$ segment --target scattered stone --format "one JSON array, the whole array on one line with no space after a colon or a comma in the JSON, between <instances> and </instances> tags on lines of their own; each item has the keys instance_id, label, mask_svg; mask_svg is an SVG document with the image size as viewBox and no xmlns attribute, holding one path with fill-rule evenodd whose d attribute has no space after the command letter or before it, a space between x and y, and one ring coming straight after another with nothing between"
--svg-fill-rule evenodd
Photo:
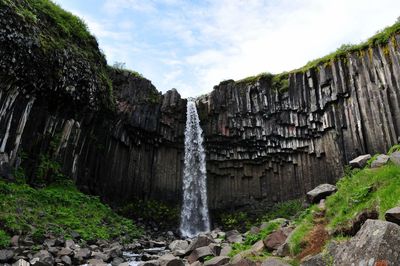
<instances>
[{"instance_id":1,"label":"scattered stone","mask_svg":"<svg viewBox=\"0 0 400 266\"><path fill-rule=\"evenodd\" d=\"M70 257L66 255L61 257L61 261L66 265L72 265L72 261Z\"/></svg>"},{"instance_id":2,"label":"scattered stone","mask_svg":"<svg viewBox=\"0 0 400 266\"><path fill-rule=\"evenodd\" d=\"M18 247L19 245L19 240L20 236L18 235L16 235L12 237L10 241L11 245L15 247Z\"/></svg>"},{"instance_id":3,"label":"scattered stone","mask_svg":"<svg viewBox=\"0 0 400 266\"><path fill-rule=\"evenodd\" d=\"M400 249L400 226L394 223L378 220L367 220L355 237L344 243L338 245L333 251L334 265L377 265L376 262L386 260L388 264L378 264L381 265L397 265L400 260L400 253L398 252Z\"/></svg>"},{"instance_id":4,"label":"scattered stone","mask_svg":"<svg viewBox=\"0 0 400 266\"><path fill-rule=\"evenodd\" d=\"M118 266L123 263L125 262L123 258L117 257L113 259L111 263L112 266Z\"/></svg>"},{"instance_id":5,"label":"scattered stone","mask_svg":"<svg viewBox=\"0 0 400 266\"><path fill-rule=\"evenodd\" d=\"M150 260L152 261L147 261L141 264L140 266L160 266L160 265L158 260Z\"/></svg>"},{"instance_id":6,"label":"scattered stone","mask_svg":"<svg viewBox=\"0 0 400 266\"><path fill-rule=\"evenodd\" d=\"M104 261L97 259L91 259L87 261L87 265L90 266L104 266L108 264L104 263Z\"/></svg>"},{"instance_id":7,"label":"scattered stone","mask_svg":"<svg viewBox=\"0 0 400 266\"><path fill-rule=\"evenodd\" d=\"M221 251L219 255L222 256L228 256L228 254L232 251L232 247L229 245L225 246L221 249Z\"/></svg>"},{"instance_id":8,"label":"scattered stone","mask_svg":"<svg viewBox=\"0 0 400 266\"><path fill-rule=\"evenodd\" d=\"M75 257L79 258L86 259L90 258L91 254L91 253L90 249L86 248L82 248L75 251Z\"/></svg>"},{"instance_id":9,"label":"scattered stone","mask_svg":"<svg viewBox=\"0 0 400 266\"><path fill-rule=\"evenodd\" d=\"M2 249L4 250L0 250L0 262L3 263L9 262L13 257L14 256L14 252L12 250Z\"/></svg>"},{"instance_id":10,"label":"scattered stone","mask_svg":"<svg viewBox=\"0 0 400 266\"><path fill-rule=\"evenodd\" d=\"M265 244L264 246L263 240L260 240L258 241L254 244L252 245L251 252L255 255L259 254L260 253L265 249Z\"/></svg>"},{"instance_id":11,"label":"scattered stone","mask_svg":"<svg viewBox=\"0 0 400 266\"><path fill-rule=\"evenodd\" d=\"M277 258L268 258L260 265L263 266L289 266L291 265Z\"/></svg>"},{"instance_id":12,"label":"scattered stone","mask_svg":"<svg viewBox=\"0 0 400 266\"><path fill-rule=\"evenodd\" d=\"M74 249L75 247L75 242L72 240L69 239L65 241L65 248Z\"/></svg>"},{"instance_id":13,"label":"scattered stone","mask_svg":"<svg viewBox=\"0 0 400 266\"><path fill-rule=\"evenodd\" d=\"M395 151L397 152L393 152L390 156L390 161L394 163L396 165L400 165L400 151Z\"/></svg>"},{"instance_id":14,"label":"scattered stone","mask_svg":"<svg viewBox=\"0 0 400 266\"><path fill-rule=\"evenodd\" d=\"M289 227L286 227L279 229L276 231L267 236L263 241L265 246L268 249L266 250L272 251L277 250L280 246L284 244L289 235L293 230L293 228Z\"/></svg>"},{"instance_id":15,"label":"scattered stone","mask_svg":"<svg viewBox=\"0 0 400 266\"><path fill-rule=\"evenodd\" d=\"M253 226L251 227L249 232L252 234L258 234L260 232L260 228L256 227L257 226Z\"/></svg>"},{"instance_id":16,"label":"scattered stone","mask_svg":"<svg viewBox=\"0 0 400 266\"><path fill-rule=\"evenodd\" d=\"M172 242L171 242L169 246L168 246L171 251L173 252L179 250L186 250L188 248L189 244L186 240L176 240Z\"/></svg>"},{"instance_id":17,"label":"scattered stone","mask_svg":"<svg viewBox=\"0 0 400 266\"><path fill-rule=\"evenodd\" d=\"M74 252L69 248L63 248L59 251L58 252L58 256L68 256L72 254Z\"/></svg>"},{"instance_id":18,"label":"scattered stone","mask_svg":"<svg viewBox=\"0 0 400 266\"><path fill-rule=\"evenodd\" d=\"M31 264L29 263L23 259L19 259L18 261L13 264L13 266L28 266Z\"/></svg>"},{"instance_id":19,"label":"scattered stone","mask_svg":"<svg viewBox=\"0 0 400 266\"><path fill-rule=\"evenodd\" d=\"M306 257L302 260L301 266L325 266L330 264L326 261L326 260L324 256L320 253L319 254L312 256L310 255Z\"/></svg>"},{"instance_id":20,"label":"scattered stone","mask_svg":"<svg viewBox=\"0 0 400 266\"><path fill-rule=\"evenodd\" d=\"M192 240L192 241L189 245L185 251L186 255L187 254L198 248L208 246L211 242L212 244L213 240L207 236L203 235L201 235Z\"/></svg>"},{"instance_id":21,"label":"scattered stone","mask_svg":"<svg viewBox=\"0 0 400 266\"><path fill-rule=\"evenodd\" d=\"M199 261L195 261L194 263L190 264L190 266L203 266L203 264Z\"/></svg>"},{"instance_id":22,"label":"scattered stone","mask_svg":"<svg viewBox=\"0 0 400 266\"><path fill-rule=\"evenodd\" d=\"M204 266L217 266L224 265L230 261L230 258L226 256L218 256L209 260L204 263Z\"/></svg>"},{"instance_id":23,"label":"scattered stone","mask_svg":"<svg viewBox=\"0 0 400 266\"><path fill-rule=\"evenodd\" d=\"M311 203L319 203L321 199L325 199L328 196L336 192L337 191L337 187L333 185L329 184L322 184L320 185L319 185L315 188L307 193L307 200Z\"/></svg>"},{"instance_id":24,"label":"scattered stone","mask_svg":"<svg viewBox=\"0 0 400 266\"><path fill-rule=\"evenodd\" d=\"M81 238L80 234L75 231L71 231L70 234L73 239L79 240Z\"/></svg>"},{"instance_id":25,"label":"scattered stone","mask_svg":"<svg viewBox=\"0 0 400 266\"><path fill-rule=\"evenodd\" d=\"M35 263L31 263L33 264L38 263L38 261L41 266L43 265L47 265L52 266L54 263L55 262L53 256L46 250L41 250L32 257L38 259Z\"/></svg>"},{"instance_id":26,"label":"scattered stone","mask_svg":"<svg viewBox=\"0 0 400 266\"><path fill-rule=\"evenodd\" d=\"M209 247L214 255L215 256L219 256L222 248L221 247L221 246L215 243L211 243L209 246Z\"/></svg>"},{"instance_id":27,"label":"scattered stone","mask_svg":"<svg viewBox=\"0 0 400 266\"><path fill-rule=\"evenodd\" d=\"M182 260L176 257L171 254L167 254L162 256L157 260L159 261L161 266L184 266L184 264Z\"/></svg>"},{"instance_id":28,"label":"scattered stone","mask_svg":"<svg viewBox=\"0 0 400 266\"><path fill-rule=\"evenodd\" d=\"M192 263L207 256L212 256L213 254L211 250L207 245L206 247L202 247L198 248L191 252L191 253L187 258L188 262L191 263Z\"/></svg>"},{"instance_id":29,"label":"scattered stone","mask_svg":"<svg viewBox=\"0 0 400 266\"><path fill-rule=\"evenodd\" d=\"M349 163L352 168L364 168L366 166L367 162L371 157L371 155L370 154L366 154L357 157L350 161Z\"/></svg>"},{"instance_id":30,"label":"scattered stone","mask_svg":"<svg viewBox=\"0 0 400 266\"><path fill-rule=\"evenodd\" d=\"M123 256L122 255L122 251L123 247L122 246L118 244L113 244L115 245L111 245L109 249L104 249L103 252L104 253L111 257L111 258L115 258Z\"/></svg>"},{"instance_id":31,"label":"scattered stone","mask_svg":"<svg viewBox=\"0 0 400 266\"><path fill-rule=\"evenodd\" d=\"M109 254L105 254L101 252L99 252L93 251L92 253L92 257L95 259L104 260L102 261L109 262L111 260L111 256L110 258Z\"/></svg>"},{"instance_id":32,"label":"scattered stone","mask_svg":"<svg viewBox=\"0 0 400 266\"><path fill-rule=\"evenodd\" d=\"M380 167L384 165L388 162L390 157L386 155L382 154L378 155L376 159L371 163L371 168L376 168Z\"/></svg>"},{"instance_id":33,"label":"scattered stone","mask_svg":"<svg viewBox=\"0 0 400 266\"><path fill-rule=\"evenodd\" d=\"M232 230L227 232L226 233L226 240L231 243L241 243L243 242L243 238L241 234L236 230Z\"/></svg>"},{"instance_id":34,"label":"scattered stone","mask_svg":"<svg viewBox=\"0 0 400 266\"><path fill-rule=\"evenodd\" d=\"M166 242L162 241L156 241L150 240L152 241L149 241L150 246L153 247L162 247L166 246Z\"/></svg>"},{"instance_id":35,"label":"scattered stone","mask_svg":"<svg viewBox=\"0 0 400 266\"><path fill-rule=\"evenodd\" d=\"M400 207L396 207L389 210L385 213L385 217L386 221L388 221L400 225Z\"/></svg>"},{"instance_id":36,"label":"scattered stone","mask_svg":"<svg viewBox=\"0 0 400 266\"><path fill-rule=\"evenodd\" d=\"M250 260L246 258L241 258L241 259L235 262L232 262L228 265L233 266L256 266L257 264L255 262Z\"/></svg>"}]
</instances>

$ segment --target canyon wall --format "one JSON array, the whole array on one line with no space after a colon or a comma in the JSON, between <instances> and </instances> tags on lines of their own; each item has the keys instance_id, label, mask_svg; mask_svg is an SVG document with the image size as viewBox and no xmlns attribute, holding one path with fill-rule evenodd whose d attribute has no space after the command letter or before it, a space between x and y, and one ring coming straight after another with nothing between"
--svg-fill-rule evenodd
<instances>
[{"instance_id":1,"label":"canyon wall","mask_svg":"<svg viewBox=\"0 0 400 266\"><path fill-rule=\"evenodd\" d=\"M175 89L161 95L149 81L129 71L108 68L94 38L83 44L75 40L75 48L48 45L42 34L49 34L48 29L55 26L43 16L42 23L32 24L22 19L11 8L2 6L0 11L0 152L13 167L22 167L33 184L47 179L58 170L53 161L58 162L64 175L71 176L83 191L98 195L108 202L122 202L134 199L156 199L178 204L181 200L181 178L183 167L183 138L186 115L186 102ZM273 87L271 76L241 82L225 81L214 87L212 92L196 100L205 137L207 161L209 205L212 209L241 206L259 201L274 202L300 197L308 190L321 183L333 183L341 176L348 161L360 154L384 152L397 141L400 131L400 35L396 35L385 45L355 52L304 71L289 73L289 90L280 91ZM112 94L108 87L107 78L112 84Z\"/></svg>"}]
</instances>

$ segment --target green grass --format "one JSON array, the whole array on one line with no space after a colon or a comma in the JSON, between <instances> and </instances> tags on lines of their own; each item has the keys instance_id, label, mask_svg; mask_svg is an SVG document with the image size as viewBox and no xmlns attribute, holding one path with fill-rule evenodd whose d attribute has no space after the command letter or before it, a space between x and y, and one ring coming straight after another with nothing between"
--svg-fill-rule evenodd
<instances>
[{"instance_id":1,"label":"green grass","mask_svg":"<svg viewBox=\"0 0 400 266\"><path fill-rule=\"evenodd\" d=\"M4 245L9 237L15 234L30 234L39 241L46 234L69 237L72 230L79 233L83 240L93 240L102 239L109 240L117 238L128 241L141 235L141 229L137 228L131 221L116 214L107 206L100 202L98 197L86 195L78 191L75 186L69 182L65 182L51 185L41 189L36 189L24 184L7 183L4 181L0 180L0 244Z\"/></svg>"},{"instance_id":2,"label":"green grass","mask_svg":"<svg viewBox=\"0 0 400 266\"><path fill-rule=\"evenodd\" d=\"M393 146L389 149L388 154L389 155L393 154L392 153L400 151L400 144L397 144Z\"/></svg>"},{"instance_id":3,"label":"green grass","mask_svg":"<svg viewBox=\"0 0 400 266\"><path fill-rule=\"evenodd\" d=\"M3 248L8 246L10 242L10 237L4 230L0 229L0 248Z\"/></svg>"},{"instance_id":4,"label":"green grass","mask_svg":"<svg viewBox=\"0 0 400 266\"><path fill-rule=\"evenodd\" d=\"M261 221L269 221L278 218L292 219L293 218L300 214L304 209L302 205L302 200L298 199L294 200L291 200L275 204L270 210L265 213L261 219Z\"/></svg>"},{"instance_id":5,"label":"green grass","mask_svg":"<svg viewBox=\"0 0 400 266\"><path fill-rule=\"evenodd\" d=\"M400 204L400 167L390 163L377 169L370 169L366 168L353 174L348 175L343 178L337 183L338 189L337 193L329 197L326 202L327 210L327 217L329 221L329 228L345 227L350 225L353 219L360 213L365 210L369 210L376 209L379 213L380 218L383 219L384 215L387 210Z\"/></svg>"}]
</instances>

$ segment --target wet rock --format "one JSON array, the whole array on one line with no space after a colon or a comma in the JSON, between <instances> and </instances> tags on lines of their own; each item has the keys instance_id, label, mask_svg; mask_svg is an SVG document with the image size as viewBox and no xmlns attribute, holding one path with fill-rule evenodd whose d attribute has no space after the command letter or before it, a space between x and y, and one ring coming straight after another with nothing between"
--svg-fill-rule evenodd
<instances>
[{"instance_id":1,"label":"wet rock","mask_svg":"<svg viewBox=\"0 0 400 266\"><path fill-rule=\"evenodd\" d=\"M194 250L198 248L207 246L211 243L213 243L213 241L210 237L203 235L197 236L199 237L194 238L185 251L186 253L187 254Z\"/></svg>"},{"instance_id":2,"label":"wet rock","mask_svg":"<svg viewBox=\"0 0 400 266\"><path fill-rule=\"evenodd\" d=\"M115 259L114 257L111 263L112 266L118 266L123 263L125 262L123 258L117 257Z\"/></svg>"},{"instance_id":3,"label":"wet rock","mask_svg":"<svg viewBox=\"0 0 400 266\"><path fill-rule=\"evenodd\" d=\"M289 227L285 227L283 228L276 230L278 231L273 232L269 235L263 240L265 246L267 250L272 251L276 250L285 243L285 242L289 235L293 230L293 228Z\"/></svg>"},{"instance_id":4,"label":"wet rock","mask_svg":"<svg viewBox=\"0 0 400 266\"><path fill-rule=\"evenodd\" d=\"M338 245L335 249L331 251L334 258L334 265L374 265L379 261L386 261L387 265L396 265L400 260L400 253L398 252L400 249L400 226L396 224L389 222L377 220L367 220L355 237L344 243Z\"/></svg>"},{"instance_id":5,"label":"wet rock","mask_svg":"<svg viewBox=\"0 0 400 266\"><path fill-rule=\"evenodd\" d=\"M191 252L187 259L189 263L192 263L207 256L212 256L213 254L211 250L207 245L206 247L202 247L198 248Z\"/></svg>"},{"instance_id":6,"label":"wet rock","mask_svg":"<svg viewBox=\"0 0 400 266\"><path fill-rule=\"evenodd\" d=\"M366 166L367 162L371 157L371 155L369 154L364 154L366 155L362 155L355 158L349 162L350 166L354 168L364 168Z\"/></svg>"},{"instance_id":7,"label":"wet rock","mask_svg":"<svg viewBox=\"0 0 400 266\"><path fill-rule=\"evenodd\" d=\"M289 266L291 265L277 258L267 258L266 260L262 262L261 266Z\"/></svg>"},{"instance_id":8,"label":"wet rock","mask_svg":"<svg viewBox=\"0 0 400 266\"><path fill-rule=\"evenodd\" d=\"M186 250L188 248L189 244L186 240L176 240L172 242L171 242L169 246L168 246L171 251L182 250Z\"/></svg>"},{"instance_id":9,"label":"wet rock","mask_svg":"<svg viewBox=\"0 0 400 266\"><path fill-rule=\"evenodd\" d=\"M147 261L139 265L142 266L160 266L159 262L160 263L158 260L150 260L152 261Z\"/></svg>"},{"instance_id":10,"label":"wet rock","mask_svg":"<svg viewBox=\"0 0 400 266\"><path fill-rule=\"evenodd\" d=\"M318 203L321 199L325 199L328 196L336 192L337 191L337 187L333 185L329 184L321 184L312 190L308 192L307 193L307 200L311 203Z\"/></svg>"},{"instance_id":11,"label":"wet rock","mask_svg":"<svg viewBox=\"0 0 400 266\"><path fill-rule=\"evenodd\" d=\"M115 258L123 256L122 255L122 251L123 247L120 244L116 243L112 245L111 244L110 248L106 249L103 250L103 254L104 253L111 257L111 258Z\"/></svg>"},{"instance_id":12,"label":"wet rock","mask_svg":"<svg viewBox=\"0 0 400 266\"><path fill-rule=\"evenodd\" d=\"M112 259L111 258L109 254L107 254L101 252L93 251L92 253L92 257L96 259L102 260L106 262L108 262Z\"/></svg>"},{"instance_id":13,"label":"wet rock","mask_svg":"<svg viewBox=\"0 0 400 266\"><path fill-rule=\"evenodd\" d=\"M23 259L19 259L19 260L15 262L12 266L29 266L30 264L30 263Z\"/></svg>"},{"instance_id":14,"label":"wet rock","mask_svg":"<svg viewBox=\"0 0 400 266\"><path fill-rule=\"evenodd\" d=\"M182 259L176 257L171 254L167 254L162 256L158 259L160 265L163 266L184 266Z\"/></svg>"},{"instance_id":15,"label":"wet rock","mask_svg":"<svg viewBox=\"0 0 400 266\"><path fill-rule=\"evenodd\" d=\"M400 225L400 207L396 207L391 209L390 208L387 212L386 210L385 217L386 221L388 221Z\"/></svg>"},{"instance_id":16,"label":"wet rock","mask_svg":"<svg viewBox=\"0 0 400 266\"><path fill-rule=\"evenodd\" d=\"M390 157L386 155L382 154L378 155L376 159L371 163L371 168L376 168L380 167L384 165L388 162Z\"/></svg>"},{"instance_id":17,"label":"wet rock","mask_svg":"<svg viewBox=\"0 0 400 266\"><path fill-rule=\"evenodd\" d=\"M400 151L395 151L397 152L393 152L390 156L390 161L396 165L400 165Z\"/></svg>"},{"instance_id":18,"label":"wet rock","mask_svg":"<svg viewBox=\"0 0 400 266\"><path fill-rule=\"evenodd\" d=\"M3 263L9 262L13 257L14 256L14 252L12 250L2 249L4 250L0 250L0 262Z\"/></svg>"},{"instance_id":19,"label":"wet rock","mask_svg":"<svg viewBox=\"0 0 400 266\"><path fill-rule=\"evenodd\" d=\"M72 261L70 257L66 255L61 257L61 261L66 265L72 265Z\"/></svg>"},{"instance_id":20,"label":"wet rock","mask_svg":"<svg viewBox=\"0 0 400 266\"><path fill-rule=\"evenodd\" d=\"M224 265L230 261L230 257L224 256L218 256L209 260L204 263L204 266L219 266Z\"/></svg>"},{"instance_id":21,"label":"wet rock","mask_svg":"<svg viewBox=\"0 0 400 266\"><path fill-rule=\"evenodd\" d=\"M227 232L226 233L226 240L231 243L241 243L243 242L243 238L241 234L236 230L232 230Z\"/></svg>"}]
</instances>

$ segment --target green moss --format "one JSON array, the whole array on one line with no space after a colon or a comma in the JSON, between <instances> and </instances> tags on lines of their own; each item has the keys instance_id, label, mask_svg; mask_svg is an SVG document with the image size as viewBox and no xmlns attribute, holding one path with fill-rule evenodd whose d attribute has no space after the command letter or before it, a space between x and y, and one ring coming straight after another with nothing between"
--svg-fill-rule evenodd
<instances>
[{"instance_id":1,"label":"green moss","mask_svg":"<svg viewBox=\"0 0 400 266\"><path fill-rule=\"evenodd\" d=\"M270 73L264 72L259 74L255 76L253 76L247 77L243 79L235 81L238 84L251 84L256 82L263 78L272 78L273 75Z\"/></svg>"},{"instance_id":2,"label":"green moss","mask_svg":"<svg viewBox=\"0 0 400 266\"><path fill-rule=\"evenodd\" d=\"M0 248L4 248L8 246L9 246L10 242L10 237L6 232L1 229L0 230Z\"/></svg>"},{"instance_id":3,"label":"green moss","mask_svg":"<svg viewBox=\"0 0 400 266\"><path fill-rule=\"evenodd\" d=\"M288 201L275 204L269 211L265 213L261 219L260 218L259 222L268 221L278 218L292 219L293 218L300 214L304 209L302 205L302 201L299 199L295 199L297 200L290 200Z\"/></svg>"},{"instance_id":4,"label":"green moss","mask_svg":"<svg viewBox=\"0 0 400 266\"><path fill-rule=\"evenodd\" d=\"M289 90L289 74L286 72L283 73L276 75L274 75L272 79L272 89L277 92L283 93Z\"/></svg>"},{"instance_id":5,"label":"green moss","mask_svg":"<svg viewBox=\"0 0 400 266\"><path fill-rule=\"evenodd\" d=\"M72 183L68 182L57 183L41 189L36 189L31 187L26 184L17 184L0 181L0 243L9 236L15 234L31 234L36 239L42 238L44 234L49 233L57 236L62 235L68 237L71 231L78 232L84 240L91 240L104 239L109 240L120 237L129 240L139 236L142 232L131 221L116 214L107 206L100 202L98 197L85 195L77 190Z\"/></svg>"}]
</instances>

